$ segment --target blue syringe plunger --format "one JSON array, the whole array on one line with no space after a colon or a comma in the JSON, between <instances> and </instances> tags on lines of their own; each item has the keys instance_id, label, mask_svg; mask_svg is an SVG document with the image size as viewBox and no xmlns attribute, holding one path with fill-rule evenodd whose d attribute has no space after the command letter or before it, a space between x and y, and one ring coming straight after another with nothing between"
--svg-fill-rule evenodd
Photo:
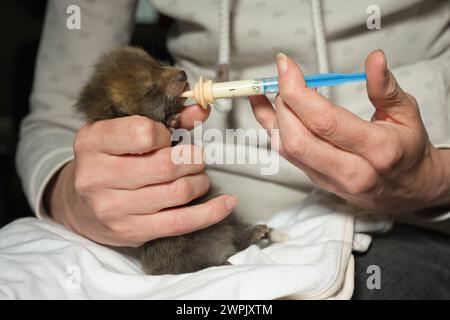
<instances>
[{"instance_id":1,"label":"blue syringe plunger","mask_svg":"<svg viewBox=\"0 0 450 320\"><path fill-rule=\"evenodd\" d=\"M366 81L366 73L351 73L347 74L343 73L328 73L326 74L307 75L303 78L305 78L306 86L312 88L325 87L330 86L334 86L346 83L355 82ZM278 77L267 77L263 78L254 79L262 84L263 90L263 94L272 93L276 93L279 91L278 82Z\"/></svg>"}]
</instances>

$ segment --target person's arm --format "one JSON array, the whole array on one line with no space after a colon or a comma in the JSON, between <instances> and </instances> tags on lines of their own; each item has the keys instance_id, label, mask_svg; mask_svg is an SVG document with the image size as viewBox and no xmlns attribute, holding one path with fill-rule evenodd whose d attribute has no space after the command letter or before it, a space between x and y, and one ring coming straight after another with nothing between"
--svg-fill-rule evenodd
<instances>
[{"instance_id":1,"label":"person's arm","mask_svg":"<svg viewBox=\"0 0 450 320\"><path fill-rule=\"evenodd\" d=\"M111 49L128 43L132 33L136 1L110 0L90 1L86 0L76 1L81 10L81 30L69 30L66 26L66 21L69 16L65 10L75 2L68 0L49 0L43 32L38 55L32 94L30 101L31 113L22 121L16 162L25 192L31 206L39 218L46 215L42 200L44 191L51 178L65 164L73 158L72 146L77 129L82 125L72 107L77 97L77 93L89 75L90 68L99 56Z\"/></svg>"},{"instance_id":2,"label":"person's arm","mask_svg":"<svg viewBox=\"0 0 450 320\"><path fill-rule=\"evenodd\" d=\"M79 32L65 29L65 11L69 1L55 1L49 3L32 98L32 112L23 122L17 162L29 201L39 217L48 216L72 230L97 242L117 246L138 246L152 239L177 235L194 231L218 222L231 212L237 204L237 197L222 195L197 205L180 207L205 194L209 186L209 180L204 170L204 162L186 163L174 163L171 156L173 151L199 149L191 145L182 145L171 148L170 131L162 124L140 115L100 121L81 126L72 108L81 85L87 80L92 65L100 55L113 48L127 43L131 33L135 1L111 0L79 3L81 7L82 28ZM195 121L205 120L210 112L197 106L192 106L181 111L180 126L185 129L192 129ZM44 198L48 211L44 210Z\"/></svg>"}]
</instances>

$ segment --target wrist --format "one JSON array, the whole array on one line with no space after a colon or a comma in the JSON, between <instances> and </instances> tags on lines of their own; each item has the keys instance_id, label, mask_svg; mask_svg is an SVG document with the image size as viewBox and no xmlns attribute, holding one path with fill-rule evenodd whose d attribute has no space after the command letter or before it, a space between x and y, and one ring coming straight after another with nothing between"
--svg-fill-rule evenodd
<instances>
[{"instance_id":1,"label":"wrist","mask_svg":"<svg viewBox=\"0 0 450 320\"><path fill-rule=\"evenodd\" d=\"M71 161L63 166L52 178L46 188L44 195L44 205L50 218L61 224L66 225L66 220L67 212L70 208L69 203L70 196L69 192L71 171L73 167L73 161Z\"/></svg>"}]
</instances>

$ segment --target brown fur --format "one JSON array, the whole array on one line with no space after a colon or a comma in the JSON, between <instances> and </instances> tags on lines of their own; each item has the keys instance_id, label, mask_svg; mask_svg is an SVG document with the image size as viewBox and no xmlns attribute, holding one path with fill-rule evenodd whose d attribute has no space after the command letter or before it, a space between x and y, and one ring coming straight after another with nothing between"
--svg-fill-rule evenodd
<instances>
[{"instance_id":1,"label":"brown fur","mask_svg":"<svg viewBox=\"0 0 450 320\"><path fill-rule=\"evenodd\" d=\"M145 51L137 48L127 47L115 50L101 58L94 68L94 73L82 90L76 105L77 110L83 114L88 122L132 115L139 115L146 116L156 121L165 123L169 128L174 128L178 125L179 113L183 107L184 99L178 96L188 88L185 73L172 67L161 64L148 55ZM143 270L149 274L178 274L197 271L207 267L225 264L229 257L253 244L258 243L268 236L270 230L266 225L249 226L238 221L235 215L230 214L227 218L216 224L207 228L181 236L169 237L149 241L141 247L141 260ZM213 193L209 191L208 195L194 201L190 204L201 203L212 197Z\"/></svg>"},{"instance_id":2,"label":"brown fur","mask_svg":"<svg viewBox=\"0 0 450 320\"><path fill-rule=\"evenodd\" d=\"M94 68L94 72L88 82L83 88L75 105L78 111L82 113L87 121L91 122L99 120L114 118L122 116L137 115L147 116L155 121L166 123L181 110L186 99L179 96L188 87L186 73L158 62L151 57L142 49L130 47L125 47L112 51L101 58Z\"/></svg>"}]
</instances>

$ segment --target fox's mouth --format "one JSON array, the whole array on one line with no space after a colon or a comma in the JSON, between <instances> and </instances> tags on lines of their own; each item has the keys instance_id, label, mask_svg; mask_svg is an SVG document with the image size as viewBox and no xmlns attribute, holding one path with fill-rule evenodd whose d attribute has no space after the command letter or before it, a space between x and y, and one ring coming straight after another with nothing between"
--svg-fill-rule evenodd
<instances>
[{"instance_id":1,"label":"fox's mouth","mask_svg":"<svg viewBox=\"0 0 450 320\"><path fill-rule=\"evenodd\" d=\"M185 92L189 90L190 90L190 84L187 82L186 82L183 88L179 94L180 95L184 92ZM184 104L187 99L188 98L184 97L178 96L178 99L181 104Z\"/></svg>"},{"instance_id":2,"label":"fox's mouth","mask_svg":"<svg viewBox=\"0 0 450 320\"><path fill-rule=\"evenodd\" d=\"M190 85L187 81L182 92L189 91L190 89Z\"/></svg>"}]
</instances>

